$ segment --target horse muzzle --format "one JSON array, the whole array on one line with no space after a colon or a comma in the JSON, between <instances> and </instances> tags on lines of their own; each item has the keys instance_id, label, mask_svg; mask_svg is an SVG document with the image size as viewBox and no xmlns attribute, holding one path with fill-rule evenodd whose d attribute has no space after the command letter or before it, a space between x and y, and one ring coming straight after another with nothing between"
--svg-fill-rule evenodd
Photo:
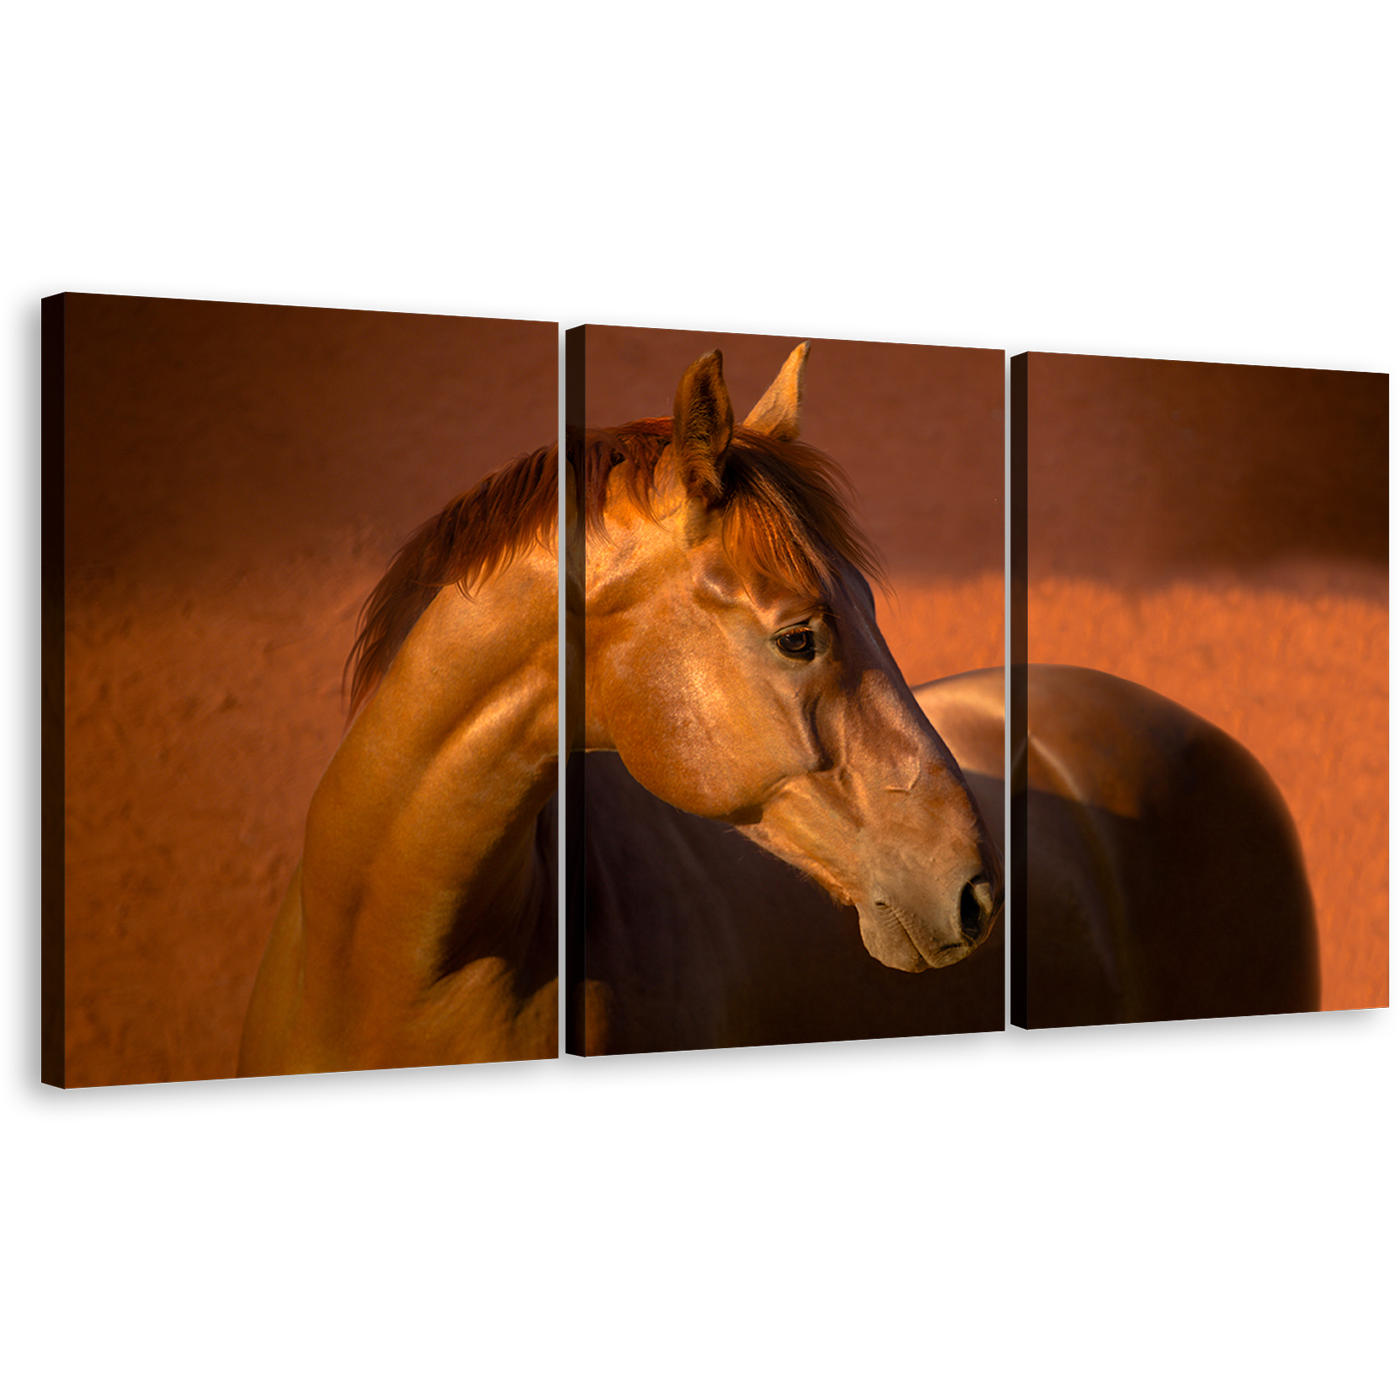
<instances>
[{"instance_id":1,"label":"horse muzzle","mask_svg":"<svg viewBox=\"0 0 1400 1400\"><path fill-rule=\"evenodd\" d=\"M857 905L862 939L869 953L883 964L900 971L916 972L945 967L962 960L986 941L1003 904L1003 888L1000 873L990 874L980 871L960 887L955 904L947 898L936 902L939 907L921 914L881 892Z\"/></svg>"}]
</instances>

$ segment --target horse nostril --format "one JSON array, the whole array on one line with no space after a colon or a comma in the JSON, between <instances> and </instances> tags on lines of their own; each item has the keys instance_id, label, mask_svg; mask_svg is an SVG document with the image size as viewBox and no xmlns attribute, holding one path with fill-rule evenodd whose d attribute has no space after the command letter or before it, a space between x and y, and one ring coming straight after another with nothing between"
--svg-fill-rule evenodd
<instances>
[{"instance_id":1,"label":"horse nostril","mask_svg":"<svg viewBox=\"0 0 1400 1400\"><path fill-rule=\"evenodd\" d=\"M964 886L960 898L960 922L963 936L974 943L985 935L990 924L993 905L990 882L984 874L980 874Z\"/></svg>"}]
</instances>

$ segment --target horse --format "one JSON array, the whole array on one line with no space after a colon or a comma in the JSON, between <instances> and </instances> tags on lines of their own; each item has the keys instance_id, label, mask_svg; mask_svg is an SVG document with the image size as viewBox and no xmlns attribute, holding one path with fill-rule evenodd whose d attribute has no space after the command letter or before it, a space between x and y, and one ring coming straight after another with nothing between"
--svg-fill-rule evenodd
<instances>
[{"instance_id":1,"label":"horse","mask_svg":"<svg viewBox=\"0 0 1400 1400\"><path fill-rule=\"evenodd\" d=\"M846 506L836 465L798 438L808 345L798 346L746 420L736 426L718 350L693 363L680 379L671 418L643 419L604 433L577 434L571 453L568 575L570 802L578 793L581 822L570 821L568 1049L585 1055L1004 1028L1001 935L1000 779L972 784L904 681L877 627L868 575L878 569Z\"/></svg>"},{"instance_id":2,"label":"horse","mask_svg":"<svg viewBox=\"0 0 1400 1400\"><path fill-rule=\"evenodd\" d=\"M1312 1011L1321 1003L1315 912L1303 854L1291 813L1268 772L1236 739L1175 702L1125 679L1078 667L1034 664L1025 669L1027 723L1011 773L1012 828L1025 853L1025 868L1013 882L1012 1021L1026 1029ZM995 710L1004 680L1000 672L961 680L963 694L981 685L983 715ZM917 692L926 708L942 715L935 687Z\"/></svg>"},{"instance_id":3,"label":"horse","mask_svg":"<svg viewBox=\"0 0 1400 1400\"><path fill-rule=\"evenodd\" d=\"M970 1015L940 1019L908 973L933 969L944 980L1001 928L1002 856L958 764L911 695L874 623L874 557L848 516L835 463L796 438L808 345L801 344L744 423L736 427L717 350L682 374L671 419L642 419L538 449L452 502L406 544L370 599L352 654L351 725L311 800L303 849L256 980L239 1055L239 1075L549 1058L559 1053L559 914L569 872L560 870L560 762L577 751L584 760L585 830L563 833L587 871L587 942L576 1016L587 1053L921 1033L969 1026ZM1001 1021L1000 977L978 1003L983 1029Z\"/></svg>"}]
</instances>

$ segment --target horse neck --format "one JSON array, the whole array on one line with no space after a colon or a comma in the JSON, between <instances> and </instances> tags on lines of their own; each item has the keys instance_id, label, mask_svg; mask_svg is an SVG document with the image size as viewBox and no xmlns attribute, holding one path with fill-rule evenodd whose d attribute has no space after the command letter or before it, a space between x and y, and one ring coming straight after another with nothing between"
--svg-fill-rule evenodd
<instances>
[{"instance_id":1,"label":"horse neck","mask_svg":"<svg viewBox=\"0 0 1400 1400\"><path fill-rule=\"evenodd\" d=\"M443 588L419 620L378 690L342 744L314 800L308 826L303 896L308 917L330 932L326 956L359 966L364 977L388 977L405 991L482 955L514 957L537 935L549 876L535 828L558 784L557 567L553 550L540 549L517 559L468 596L455 587Z\"/></svg>"},{"instance_id":2,"label":"horse neck","mask_svg":"<svg viewBox=\"0 0 1400 1400\"><path fill-rule=\"evenodd\" d=\"M570 646L582 664L569 666L569 729L570 751L614 749L608 717L598 697L596 683L607 666L607 653L619 634L629 630L623 620L637 603L649 603L680 574L689 578L683 502L673 492L654 501L652 513L645 514L614 484L601 528L579 532L578 560L587 564L579 569L577 588L570 591Z\"/></svg>"},{"instance_id":3,"label":"horse neck","mask_svg":"<svg viewBox=\"0 0 1400 1400\"><path fill-rule=\"evenodd\" d=\"M509 565L469 596L456 587L443 588L415 628L378 698L402 741L417 747L433 772L435 800L454 812L464 865L471 853L491 851L514 830L534 821L558 785L558 572L554 551L537 550Z\"/></svg>"}]
</instances>

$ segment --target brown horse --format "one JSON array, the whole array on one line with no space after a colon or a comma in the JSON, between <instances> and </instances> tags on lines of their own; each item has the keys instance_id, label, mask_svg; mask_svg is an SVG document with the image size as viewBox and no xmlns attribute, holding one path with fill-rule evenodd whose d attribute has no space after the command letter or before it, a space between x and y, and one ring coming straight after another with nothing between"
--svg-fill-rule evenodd
<instances>
[{"instance_id":1,"label":"brown horse","mask_svg":"<svg viewBox=\"0 0 1400 1400\"><path fill-rule=\"evenodd\" d=\"M562 483L557 448L541 449L456 500L409 542L370 600L359 639L350 713L363 706L312 799L303 851L253 990L238 1072L264 1074L543 1057L557 1054L557 787L560 753L559 557L553 528L564 489L564 749L595 749L586 771L589 921L583 1014L589 1051L894 1035L1001 1023L1001 977L940 1020L907 973L937 966L939 979L988 938L1001 905L1001 860L958 766L911 696L875 627L873 598L859 568L873 564L837 493L832 462L796 441L806 347L801 345L743 426L735 428L717 352L696 362L680 381L673 420L643 420L568 443ZM734 827L781 860L744 845Z\"/></svg>"},{"instance_id":2,"label":"brown horse","mask_svg":"<svg viewBox=\"0 0 1400 1400\"><path fill-rule=\"evenodd\" d=\"M983 956L977 996L935 998L906 973L955 965L991 935L1001 904L1001 865L982 810L947 746L914 701L876 627L872 594L861 573L874 565L842 502L832 463L797 439L806 345L798 348L744 424L735 427L718 351L694 363L680 382L673 415L582 438L574 455L576 513L570 518L570 628L581 667L569 724L584 789L584 846L571 907L583 950L570 1007L569 1047L591 1053L997 1028L1003 1024L1001 961ZM999 824L1000 802L985 792L988 814ZM746 846L734 829L793 869Z\"/></svg>"},{"instance_id":3,"label":"brown horse","mask_svg":"<svg viewBox=\"0 0 1400 1400\"><path fill-rule=\"evenodd\" d=\"M966 963L966 954L1000 932L1001 863L987 832L1002 823L1003 673L984 671L908 691L879 635L861 567L873 564L838 495L831 463L795 441L806 347L800 347L744 425L735 429L717 353L686 372L671 420L643 420L580 440L568 497L569 734L579 755L587 841L571 903L588 938L570 1017L571 1045L588 1053L994 1029L1002 1023L1000 944ZM409 542L370 600L356 649L351 728L312 801L304 850L254 989L239 1066L243 1074L541 1057L556 1054L555 836L558 694L554 520L557 454L544 448L459 498ZM1027 953L1016 970L1019 1020L1034 1026L1310 1009L1318 1001L1311 899L1290 818L1270 779L1238 744L1182 708L1125 681L1067 668L1029 668L1030 737L1020 754L1028 836Z\"/></svg>"}]
</instances>

